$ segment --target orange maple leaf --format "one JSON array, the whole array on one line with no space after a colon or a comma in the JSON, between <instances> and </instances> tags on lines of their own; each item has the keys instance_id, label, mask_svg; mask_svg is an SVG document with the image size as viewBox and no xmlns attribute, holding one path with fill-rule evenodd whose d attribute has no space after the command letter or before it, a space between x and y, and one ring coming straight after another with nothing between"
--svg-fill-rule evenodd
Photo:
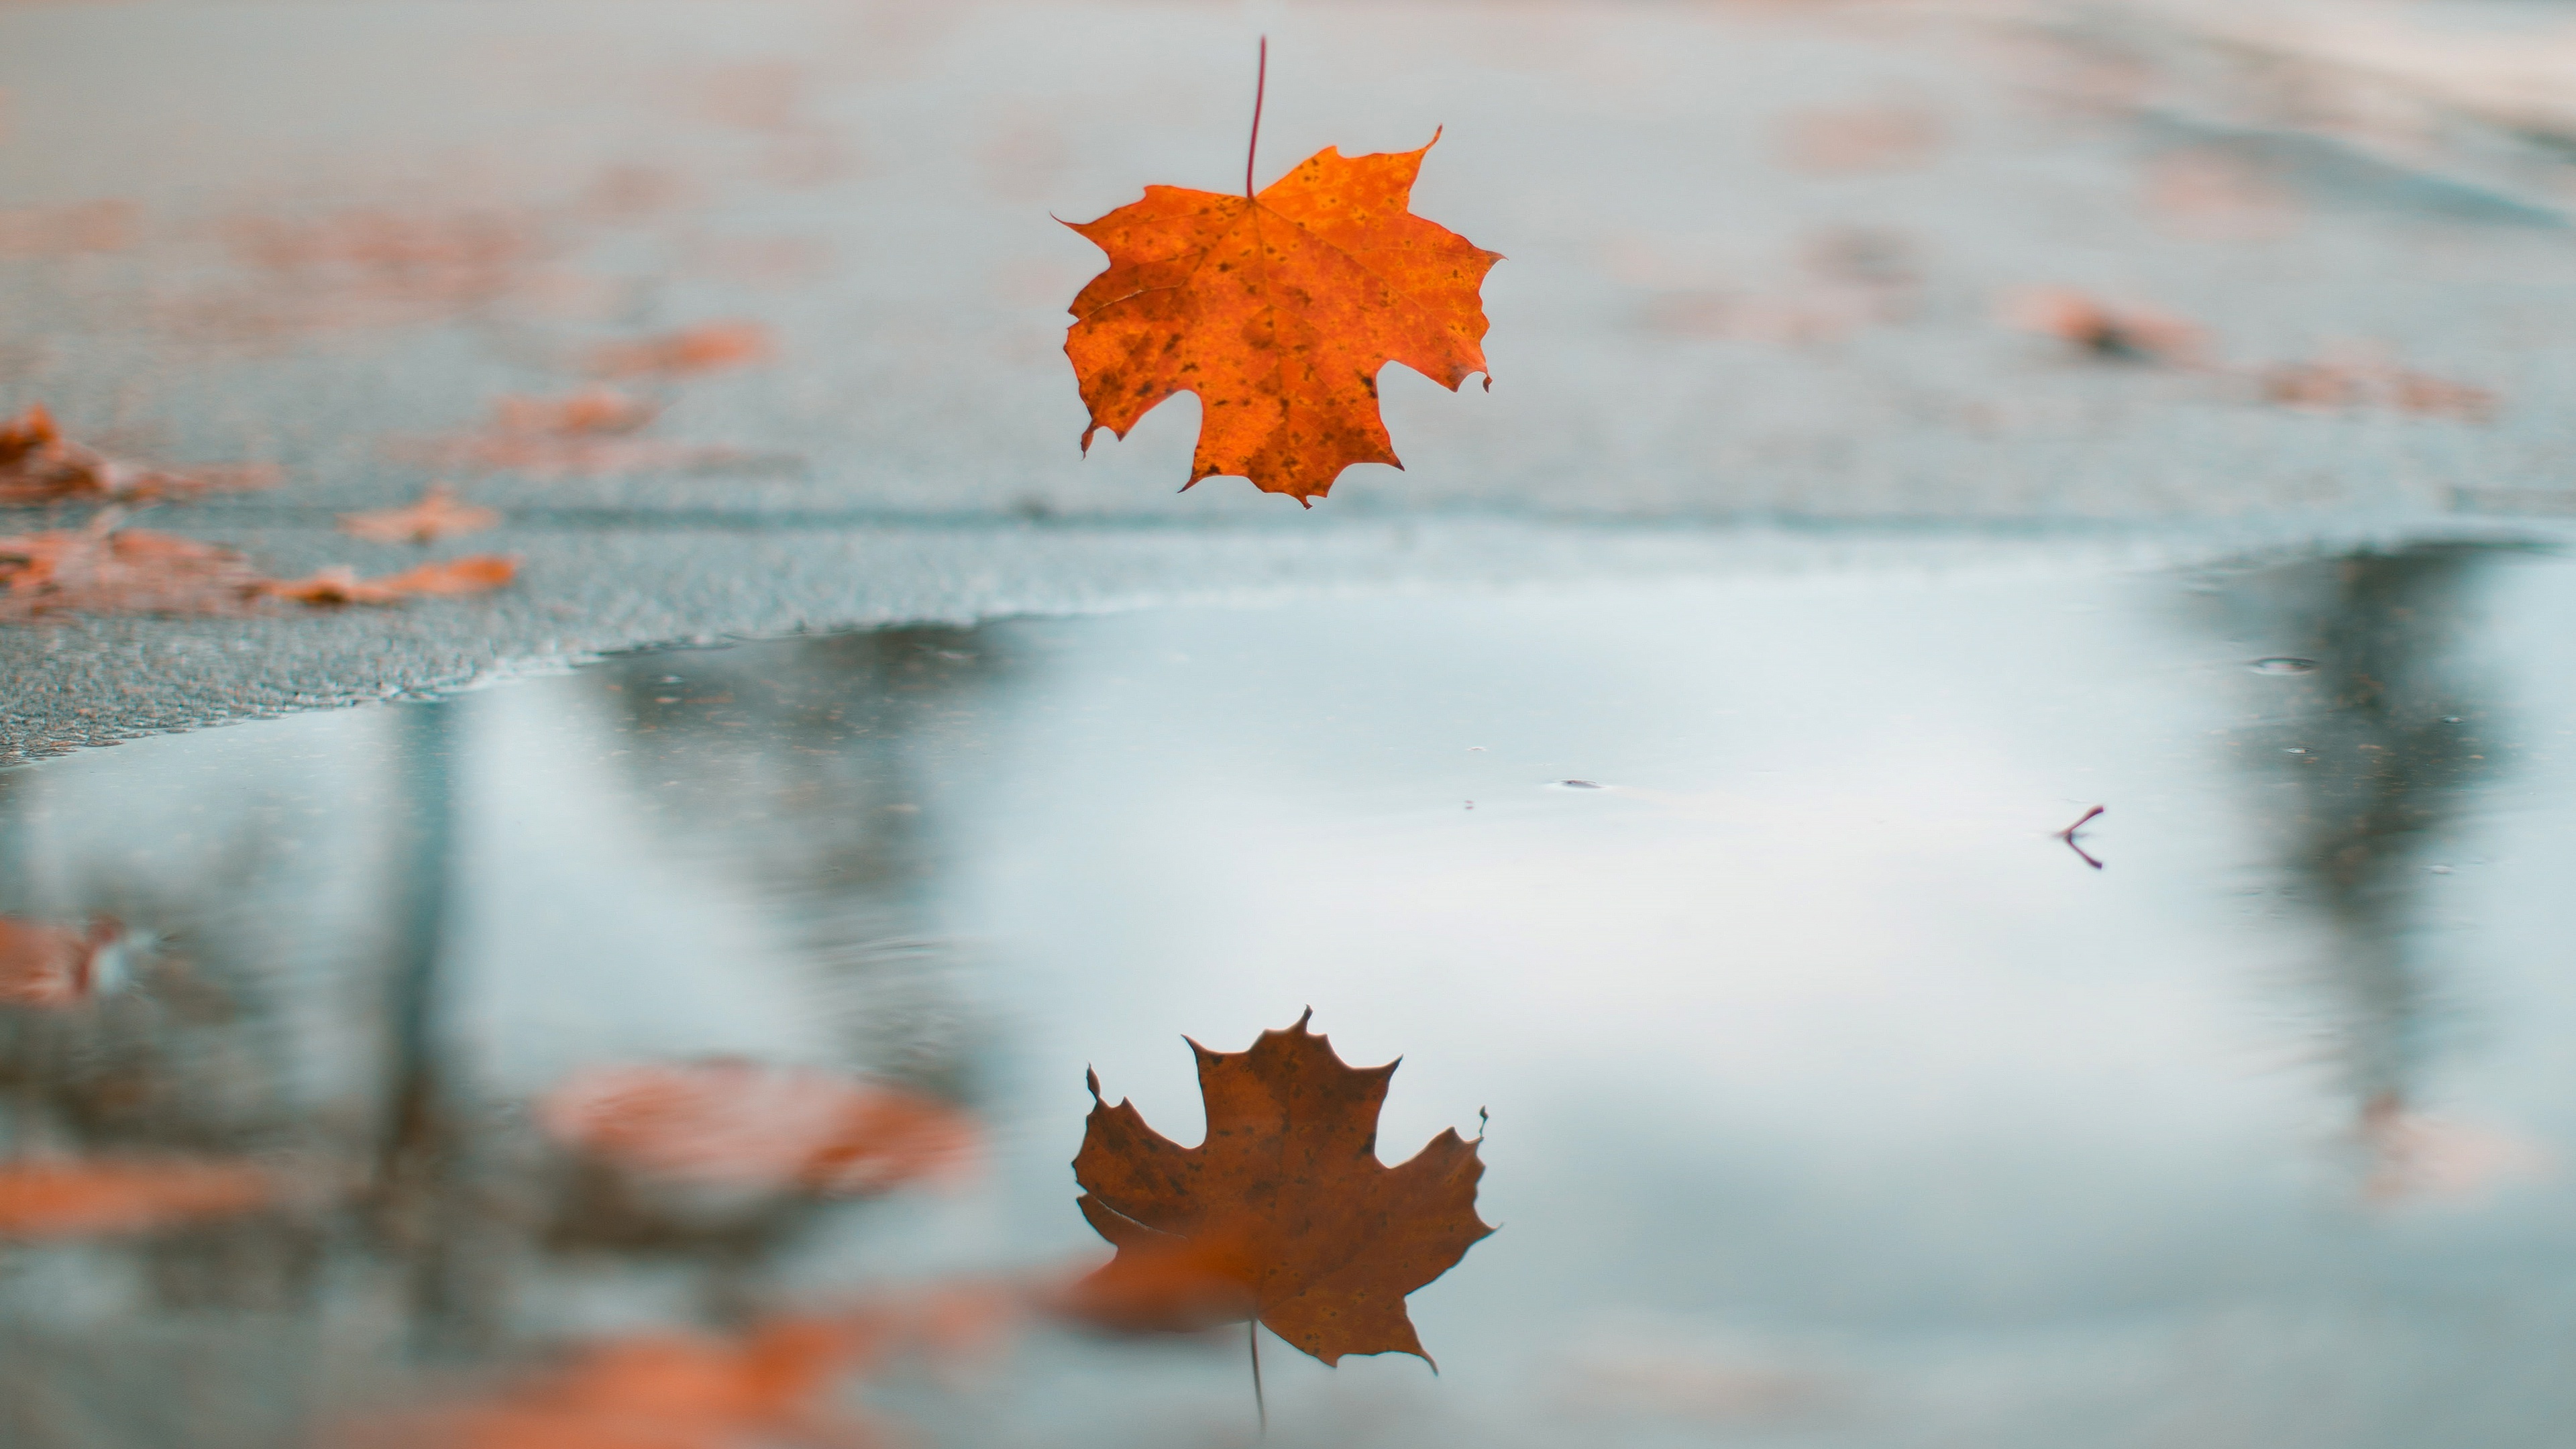
<instances>
[{"instance_id":1,"label":"orange maple leaf","mask_svg":"<svg viewBox=\"0 0 2576 1449\"><path fill-rule=\"evenodd\" d=\"M425 544L445 536L483 531L499 524L501 515L493 509L461 502L450 485L433 483L419 500L409 505L340 515L338 521L340 531L375 542Z\"/></svg>"},{"instance_id":2,"label":"orange maple leaf","mask_svg":"<svg viewBox=\"0 0 2576 1449\"><path fill-rule=\"evenodd\" d=\"M1476 1146L1447 1129L1410 1160L1390 1169L1374 1155L1377 1119L1395 1064L1354 1070L1306 1027L1311 1011L1287 1031L1265 1031L1246 1053L1216 1053L1194 1041L1208 1133L1200 1147L1182 1148L1149 1128L1130 1101L1108 1107L1090 1076L1095 1103L1075 1165L1083 1215L1119 1252L1075 1294L1129 1312L1129 1326L1195 1327L1252 1317L1327 1365L1350 1353L1408 1352L1429 1360L1405 1311L1404 1298L1454 1266L1473 1243L1493 1232L1473 1209L1482 1168ZM1137 1320L1155 1292L1172 1292L1176 1311L1165 1324ZM1234 1303L1212 1288L1232 1284Z\"/></svg>"},{"instance_id":3,"label":"orange maple leaf","mask_svg":"<svg viewBox=\"0 0 2576 1449\"><path fill-rule=\"evenodd\" d=\"M1066 346L1091 417L1083 449L1104 426L1122 439L1144 413L1180 391L1196 393L1204 413L1188 486L1211 475L1246 476L1258 487L1312 504L1351 463L1401 465L1377 408L1377 376L1387 361L1401 362L1453 390L1487 365L1480 344L1488 328L1478 288L1499 256L1409 212L1410 192L1427 145L1415 151L1346 157L1328 146L1255 197L1150 185L1143 200L1071 228L1104 249L1111 264L1075 297Z\"/></svg>"}]
</instances>

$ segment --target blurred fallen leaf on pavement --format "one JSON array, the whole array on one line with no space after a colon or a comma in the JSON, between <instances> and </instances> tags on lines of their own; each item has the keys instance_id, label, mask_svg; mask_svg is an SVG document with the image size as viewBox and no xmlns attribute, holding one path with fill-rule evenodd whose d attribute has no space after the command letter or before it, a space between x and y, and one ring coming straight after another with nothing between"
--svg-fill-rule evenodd
<instances>
[{"instance_id":1,"label":"blurred fallen leaf on pavement","mask_svg":"<svg viewBox=\"0 0 2576 1449\"><path fill-rule=\"evenodd\" d=\"M504 395L495 404L497 430L505 433L540 434L567 437L633 433L651 422L659 414L659 405L604 385L594 385L559 398Z\"/></svg>"},{"instance_id":2,"label":"blurred fallen leaf on pavement","mask_svg":"<svg viewBox=\"0 0 2576 1449\"><path fill-rule=\"evenodd\" d=\"M1730 339L1793 346L1834 343L1868 327L1906 323L1919 309L1922 280L1919 242L1906 232L1886 227L1839 225L1813 230L1798 240L1794 270L1730 286L1707 258L1705 242L1683 249L1642 237L1623 238L1607 261L1622 278L1655 288L1638 315L1644 328L1667 336Z\"/></svg>"},{"instance_id":3,"label":"blurred fallen leaf on pavement","mask_svg":"<svg viewBox=\"0 0 2576 1449\"><path fill-rule=\"evenodd\" d=\"M190 1221L238 1214L264 1205L276 1197L277 1183L269 1174L250 1164L222 1160L136 1157L39 1159L0 1164L0 1239L58 1239L139 1232Z\"/></svg>"},{"instance_id":4,"label":"blurred fallen leaf on pavement","mask_svg":"<svg viewBox=\"0 0 2576 1449\"><path fill-rule=\"evenodd\" d=\"M2060 288L2028 288L2007 295L2001 310L2004 321L2019 329L2065 340L2087 355L2103 359L2186 364L2198 361L2206 337L2203 329L2189 321L2149 309L2108 304L2083 292Z\"/></svg>"},{"instance_id":5,"label":"blurred fallen leaf on pavement","mask_svg":"<svg viewBox=\"0 0 2576 1449\"><path fill-rule=\"evenodd\" d=\"M1447 1129L1409 1161L1389 1169L1374 1154L1378 1115L1395 1065L1351 1069L1307 1025L1311 1011L1289 1030L1264 1032L1246 1053L1216 1053L1194 1042L1208 1131L1201 1147L1183 1148L1152 1130L1128 1100L1110 1108L1089 1078L1095 1103L1074 1165L1084 1217L1118 1249L1116 1258L1074 1288L1071 1306L1096 1305L1095 1320L1117 1327L1187 1331L1251 1317L1328 1365L1346 1355L1404 1351L1427 1360L1403 1299L1455 1265L1473 1243L1494 1231L1475 1214L1478 1148Z\"/></svg>"},{"instance_id":6,"label":"blurred fallen leaf on pavement","mask_svg":"<svg viewBox=\"0 0 2576 1449\"><path fill-rule=\"evenodd\" d=\"M360 580L349 566L329 566L301 580L261 582L257 593L314 605L389 604L414 596L454 596L488 592L506 586L516 577L517 559L498 555L475 555L424 564L373 580Z\"/></svg>"},{"instance_id":7,"label":"blurred fallen leaf on pavement","mask_svg":"<svg viewBox=\"0 0 2576 1449\"><path fill-rule=\"evenodd\" d=\"M494 425L485 432L447 439L397 441L391 449L397 456L437 466L512 473L539 478L606 475L652 471L706 472L742 468L770 468L784 460L781 455L631 436L655 420L660 404L602 384L557 397L505 396L495 402Z\"/></svg>"},{"instance_id":8,"label":"blurred fallen leaf on pavement","mask_svg":"<svg viewBox=\"0 0 2576 1449\"><path fill-rule=\"evenodd\" d=\"M0 915L0 1005L64 1008L84 1002L125 975L131 941L122 923L102 915L81 928Z\"/></svg>"},{"instance_id":9,"label":"blurred fallen leaf on pavement","mask_svg":"<svg viewBox=\"0 0 2576 1449\"><path fill-rule=\"evenodd\" d=\"M117 510L105 510L86 527L0 538L0 621L18 621L48 613L151 614L227 614L247 611L263 578L241 553L221 546L141 529L121 528Z\"/></svg>"},{"instance_id":10,"label":"blurred fallen leaf on pavement","mask_svg":"<svg viewBox=\"0 0 2576 1449\"><path fill-rule=\"evenodd\" d=\"M477 593L503 586L515 576L516 561L499 556L475 556L428 564L375 580L360 580L347 567L325 569L303 580L283 581L263 576L238 550L183 537L121 526L121 513L112 509L103 511L85 527L0 538L0 622L17 622L56 613L198 615L241 614L274 597L313 604L392 603L411 596Z\"/></svg>"},{"instance_id":11,"label":"blurred fallen leaf on pavement","mask_svg":"<svg viewBox=\"0 0 2576 1449\"><path fill-rule=\"evenodd\" d=\"M1782 150L1789 163L1798 170L1834 174L1882 173L1919 167L1929 162L1946 139L1942 116L1925 105L1900 102L1811 109L1789 116L1782 125Z\"/></svg>"},{"instance_id":12,"label":"blurred fallen leaf on pavement","mask_svg":"<svg viewBox=\"0 0 2576 1449\"><path fill-rule=\"evenodd\" d=\"M0 257L56 256L119 251L133 244L140 210L130 201L96 200L72 205L0 211Z\"/></svg>"},{"instance_id":13,"label":"blurred fallen leaf on pavement","mask_svg":"<svg viewBox=\"0 0 2576 1449\"><path fill-rule=\"evenodd\" d=\"M206 492L267 487L278 481L274 470L251 467L212 468L193 474L171 473L111 457L64 436L51 414L41 403L30 404L16 419L0 425L0 506L71 502L171 501Z\"/></svg>"},{"instance_id":14,"label":"blurred fallen leaf on pavement","mask_svg":"<svg viewBox=\"0 0 2576 1449\"><path fill-rule=\"evenodd\" d=\"M537 314L584 318L613 314L616 289L600 277L575 269L565 255L567 208L498 205L488 197L450 208L415 201L308 215L243 215L220 225L240 269L179 279L155 293L153 311L174 335L271 349L315 332L416 326L506 310L523 320Z\"/></svg>"},{"instance_id":15,"label":"blurred fallen leaf on pavement","mask_svg":"<svg viewBox=\"0 0 2576 1449\"><path fill-rule=\"evenodd\" d=\"M533 221L517 214L482 209L445 213L360 208L307 219L252 218L233 225L231 241L241 259L269 271L294 275L300 291L454 307L489 301L509 292L541 250Z\"/></svg>"},{"instance_id":16,"label":"blurred fallen leaf on pavement","mask_svg":"<svg viewBox=\"0 0 2576 1449\"><path fill-rule=\"evenodd\" d=\"M734 1061L597 1067L577 1073L548 1093L538 1107L538 1119L552 1136L646 1176L690 1184L839 1195L872 1195L914 1180L955 1181L974 1168L981 1134L971 1115L936 1099L823 1071Z\"/></svg>"},{"instance_id":17,"label":"blurred fallen leaf on pavement","mask_svg":"<svg viewBox=\"0 0 2576 1449\"><path fill-rule=\"evenodd\" d=\"M2162 229L2176 235L2210 241L2258 241L2282 236L2295 229L2303 217L2296 198L2276 179L2273 170L2217 148L2194 147L2169 152L2149 162L2143 183L2146 207Z\"/></svg>"},{"instance_id":18,"label":"blurred fallen leaf on pavement","mask_svg":"<svg viewBox=\"0 0 2576 1449\"><path fill-rule=\"evenodd\" d=\"M1412 187L1431 142L1414 151L1347 157L1328 146L1254 197L1155 185L1142 200L1071 228L1106 252L1110 265L1076 294L1066 344L1090 418L1082 448L1104 427L1122 439L1145 413L1181 391L1193 392L1202 404L1201 428L1186 488L1209 476L1239 476L1310 505L1353 463L1400 464L1378 409L1378 375L1389 361L1402 363L1453 391L1487 364L1480 343L1488 328L1479 288L1498 256L1409 211Z\"/></svg>"},{"instance_id":19,"label":"blurred fallen leaf on pavement","mask_svg":"<svg viewBox=\"0 0 2576 1449\"><path fill-rule=\"evenodd\" d=\"M443 483L432 485L417 502L399 507L339 515L339 531L374 542L427 544L440 538L482 531L498 525L502 516L493 509L461 502L451 487Z\"/></svg>"},{"instance_id":20,"label":"blurred fallen leaf on pavement","mask_svg":"<svg viewBox=\"0 0 2576 1449\"><path fill-rule=\"evenodd\" d=\"M2499 405L2495 394L2485 389L2415 372L2375 357L2354 357L2275 365L2261 373L2261 387L2266 400L2288 407L2327 411L2374 408L2480 423L2491 421Z\"/></svg>"},{"instance_id":21,"label":"blurred fallen leaf on pavement","mask_svg":"<svg viewBox=\"0 0 2576 1449\"><path fill-rule=\"evenodd\" d=\"M770 328L755 322L723 321L707 323L656 336L600 346L592 351L591 370L610 377L701 373L768 361L776 352Z\"/></svg>"}]
</instances>

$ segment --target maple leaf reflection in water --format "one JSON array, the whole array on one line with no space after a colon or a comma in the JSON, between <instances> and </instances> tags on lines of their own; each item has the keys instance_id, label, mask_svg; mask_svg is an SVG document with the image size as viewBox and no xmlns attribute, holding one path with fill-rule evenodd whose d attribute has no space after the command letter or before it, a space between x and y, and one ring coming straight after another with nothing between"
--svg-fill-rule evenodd
<instances>
[{"instance_id":1,"label":"maple leaf reflection in water","mask_svg":"<svg viewBox=\"0 0 2576 1449\"><path fill-rule=\"evenodd\" d=\"M537 1113L549 1134L639 1175L678 1184L749 1191L805 1191L829 1195L869 1195L917 1180L952 1183L972 1172L980 1135L970 1115L935 1099L814 1069L773 1067L733 1060L594 1068L576 1074L547 1095Z\"/></svg>"},{"instance_id":2,"label":"maple leaf reflection in water","mask_svg":"<svg viewBox=\"0 0 2576 1449\"><path fill-rule=\"evenodd\" d=\"M1474 1210L1483 1167L1474 1144L1445 1129L1411 1159L1389 1168L1374 1153L1379 1113L1395 1066L1351 1068L1308 1026L1311 1010L1287 1030L1263 1032L1245 1053L1214 1053L1194 1041L1208 1132L1200 1147L1183 1148L1149 1128L1130 1100L1109 1107L1090 1075L1094 1104L1074 1166L1082 1215L1118 1249L1116 1258L1074 1287L1074 1308L1107 1327L1187 1332L1251 1317L1329 1366L1347 1355L1404 1352L1429 1361L1403 1300L1456 1265L1473 1244L1495 1231Z\"/></svg>"},{"instance_id":3,"label":"maple leaf reflection in water","mask_svg":"<svg viewBox=\"0 0 2576 1449\"><path fill-rule=\"evenodd\" d=\"M2340 355L2276 365L2263 371L2260 381L2265 400L2285 407L2324 412L2377 409L2473 423L2492 422L2498 407L2497 395L2486 389L2411 370L2365 351L2352 350Z\"/></svg>"}]
</instances>

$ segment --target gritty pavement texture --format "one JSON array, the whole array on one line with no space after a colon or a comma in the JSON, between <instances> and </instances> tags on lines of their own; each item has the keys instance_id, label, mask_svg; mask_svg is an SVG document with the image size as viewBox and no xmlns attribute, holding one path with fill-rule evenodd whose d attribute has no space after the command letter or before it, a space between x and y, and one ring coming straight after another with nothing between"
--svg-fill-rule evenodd
<instances>
[{"instance_id":1,"label":"gritty pavement texture","mask_svg":"<svg viewBox=\"0 0 2576 1449\"><path fill-rule=\"evenodd\" d=\"M1279 5L538 2L520 5L17 4L0 10L0 409L44 400L79 437L160 463L276 465L272 492L150 513L147 525L239 545L281 575L336 561L384 573L421 555L332 533L337 511L402 503L444 478L509 521L432 551L522 554L523 582L496 599L238 620L87 620L1 630L0 762L148 730L456 683L642 645L888 622L1356 588L1522 584L1648 571L2157 557L2402 531L2537 529L2576 509L2576 169L2565 160L2576 27L2523 6L2242 3ZM1439 126L1415 210L1508 257L1486 286L1495 387L1452 393L1391 368L1384 411L1408 470L1354 468L1313 514L1224 478L1182 495L1197 406L1181 397L1083 459L1062 308L1101 259L1063 226L1133 200L1144 184L1239 185L1253 42L1273 43L1262 178L1329 144L1351 153L1416 147ZM560 447L495 430L503 397L558 398L599 382L608 347L708 322L758 324L771 346L735 367L614 379L655 415L633 434ZM2160 360L2113 357L2008 324L2052 286L2198 325L2198 348ZM2479 407L2297 394L2281 369L2320 362L2342 373L2430 378ZM83 511L14 510L0 532L77 525Z\"/></svg>"}]
</instances>

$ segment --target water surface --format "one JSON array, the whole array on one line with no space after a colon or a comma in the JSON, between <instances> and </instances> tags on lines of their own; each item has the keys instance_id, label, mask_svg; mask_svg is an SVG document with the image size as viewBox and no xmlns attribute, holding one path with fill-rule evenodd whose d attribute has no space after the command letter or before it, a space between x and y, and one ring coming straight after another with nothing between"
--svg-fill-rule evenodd
<instances>
[{"instance_id":1,"label":"water surface","mask_svg":"<svg viewBox=\"0 0 2576 1449\"><path fill-rule=\"evenodd\" d=\"M1185 1035L1229 1051L1306 1010L1352 1063L1401 1058L1379 1136L1389 1160L1488 1113L1482 1214L1503 1229L1410 1303L1440 1375L1407 1358L1307 1361L1273 1340L1264 1359L1280 1444L2377 1445L2555 1443L2576 1403L2557 1361L2576 1322L2565 913L2576 570L2523 550L2443 545L2160 574L1985 572L1400 597L879 632L636 657L451 699L288 718L94 752L0 775L0 914L157 936L68 999L0 1009L0 1154L249 1157L300 1186L261 1210L0 1245L0 1438L35 1446L271 1445L319 1435L571 1345L679 1326L723 1333L780 1311L973 1278L1031 1281L1101 1249L1072 1206L1088 1069L1182 1142L1201 1128ZM827 1069L948 1103L979 1125L980 1173L871 1195L655 1195L549 1135L536 1104L586 1068L713 1059ZM887 1372L858 1392L937 1444L1241 1444L1253 1435L1241 1339L1130 1344L1035 1322L980 1369Z\"/></svg>"}]
</instances>

